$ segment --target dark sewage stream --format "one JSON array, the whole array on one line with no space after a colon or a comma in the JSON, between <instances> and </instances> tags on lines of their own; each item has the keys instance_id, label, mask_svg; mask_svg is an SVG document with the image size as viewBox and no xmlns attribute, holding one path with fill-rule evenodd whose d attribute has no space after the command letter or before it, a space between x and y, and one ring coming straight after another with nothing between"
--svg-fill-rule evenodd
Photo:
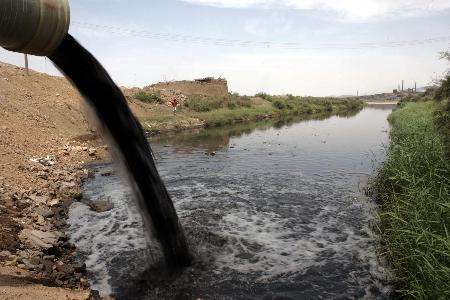
<instances>
[{"instance_id":1,"label":"dark sewage stream","mask_svg":"<svg viewBox=\"0 0 450 300\"><path fill-rule=\"evenodd\" d=\"M146 239L138 210L134 203L128 186L119 172L111 172L112 165L95 165L96 176L84 185L85 198L93 202L108 199L115 206L110 210L99 214L81 202L74 203L70 209L69 234L79 249L81 258L85 259L92 287L104 295L113 294L120 299L345 299L352 298L383 299L390 298L389 274L379 256L379 242L372 229L377 224L376 207L364 194L363 189L378 164L383 161L388 140L388 126L387 117L393 107L367 108L352 116L334 116L317 120L276 122L268 121L261 123L178 133L150 138L158 168L171 194L197 262L183 273L167 275L158 266L162 255L156 243Z\"/></svg>"}]
</instances>

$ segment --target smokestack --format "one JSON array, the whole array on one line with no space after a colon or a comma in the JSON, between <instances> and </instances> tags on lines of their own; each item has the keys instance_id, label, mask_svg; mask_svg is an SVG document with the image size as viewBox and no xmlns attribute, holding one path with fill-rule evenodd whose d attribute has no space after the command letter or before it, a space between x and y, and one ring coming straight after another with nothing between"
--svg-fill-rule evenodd
<instances>
[{"instance_id":1,"label":"smokestack","mask_svg":"<svg viewBox=\"0 0 450 300\"><path fill-rule=\"evenodd\" d=\"M403 93L404 89L404 80L402 80L401 86L401 90Z\"/></svg>"}]
</instances>

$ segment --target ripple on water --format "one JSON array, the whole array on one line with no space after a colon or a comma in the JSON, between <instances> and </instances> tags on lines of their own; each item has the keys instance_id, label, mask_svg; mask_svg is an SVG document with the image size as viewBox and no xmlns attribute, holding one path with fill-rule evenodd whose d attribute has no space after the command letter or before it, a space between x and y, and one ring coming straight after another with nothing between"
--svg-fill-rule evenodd
<instances>
[{"instance_id":1,"label":"ripple on water","mask_svg":"<svg viewBox=\"0 0 450 300\"><path fill-rule=\"evenodd\" d=\"M85 259L93 287L105 294L113 292L125 299L138 290L150 298L161 298L182 295L210 298L244 298L283 297L287 299L310 298L387 298L389 294L388 273L377 257L378 240L371 230L371 224L376 223L375 208L359 191L357 186L363 175L372 172L368 163L360 163L366 156L361 153L373 148L381 142L374 138L364 148L360 145L341 151L332 157L333 140L328 141L324 150L321 142L314 143L315 136L309 133L307 126L315 126L314 131L329 130L325 119L323 129L316 123L295 125L295 138L286 139L281 132L289 136L291 128L277 130L255 138L252 134L235 139L231 143L236 146L232 152L218 150L214 158L204 155L203 151L177 151L176 146L156 148L157 156L170 159L159 159L158 166L174 199L180 218L198 260L197 264L180 276L168 279L163 283L131 283L143 272L161 259L156 243L144 233L142 220L130 195L130 191L118 175L101 176L102 171L110 166L98 166L96 177L84 185L85 197L94 200L108 195L114 204L112 211L97 214L81 203L76 203L71 207L69 217L69 234ZM260 153L264 147L259 139L267 140L271 137L285 141L279 148L271 147L269 157ZM304 147L305 156L294 156L296 147ZM146 284L152 286L150 293ZM147 239L152 247L147 247ZM356 126L358 130L366 127Z\"/></svg>"}]
</instances>

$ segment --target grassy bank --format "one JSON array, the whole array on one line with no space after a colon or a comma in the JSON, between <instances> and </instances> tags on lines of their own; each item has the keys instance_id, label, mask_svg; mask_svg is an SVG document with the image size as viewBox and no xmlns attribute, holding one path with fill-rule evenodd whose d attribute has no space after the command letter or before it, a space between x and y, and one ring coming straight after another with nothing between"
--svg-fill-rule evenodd
<instances>
[{"instance_id":1,"label":"grassy bank","mask_svg":"<svg viewBox=\"0 0 450 300\"><path fill-rule=\"evenodd\" d=\"M271 96L264 94L260 94L254 97L242 96L235 94L230 94L229 97L220 99L197 96L189 97L178 110L177 114L174 115L166 109L156 110L152 117L142 120L145 128L151 132L160 132L187 129L197 127L210 127L228 125L239 123L256 121L266 119L284 118L288 116L310 116L316 114L339 114L354 111L358 111L364 106L361 101L350 99L324 98L301 97L287 96Z\"/></svg>"},{"instance_id":2,"label":"grassy bank","mask_svg":"<svg viewBox=\"0 0 450 300\"><path fill-rule=\"evenodd\" d=\"M436 125L436 114L440 104L433 102L420 102L418 103L408 103L402 108L393 112L389 118L391 125L391 142L387 159L380 169L374 186L381 208L381 233L386 245L385 249L388 258L398 280L397 289L399 295L406 297L433 299L450 299L450 165L445 153L445 145L443 136Z\"/></svg>"}]
</instances>

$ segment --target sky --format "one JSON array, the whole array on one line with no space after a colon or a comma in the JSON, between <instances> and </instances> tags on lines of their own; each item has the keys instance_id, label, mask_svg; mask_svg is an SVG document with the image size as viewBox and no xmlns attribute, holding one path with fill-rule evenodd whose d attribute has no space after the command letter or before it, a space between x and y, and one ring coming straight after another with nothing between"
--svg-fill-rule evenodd
<instances>
[{"instance_id":1,"label":"sky","mask_svg":"<svg viewBox=\"0 0 450 300\"><path fill-rule=\"evenodd\" d=\"M97 57L120 86L143 86L162 81L192 79L210 76L227 78L231 91L249 95L261 92L276 94L286 94L319 96L368 94L393 91L403 79L406 87L412 87L416 81L419 87L427 85L444 73L448 66L443 60L439 60L439 51L450 50L450 0L344 0L338 1L310 0L76 0L71 0L71 22L70 33ZM30 68L55 75L59 74L48 59L32 56L30 60ZM23 56L0 48L0 61L23 66Z\"/></svg>"}]
</instances>

